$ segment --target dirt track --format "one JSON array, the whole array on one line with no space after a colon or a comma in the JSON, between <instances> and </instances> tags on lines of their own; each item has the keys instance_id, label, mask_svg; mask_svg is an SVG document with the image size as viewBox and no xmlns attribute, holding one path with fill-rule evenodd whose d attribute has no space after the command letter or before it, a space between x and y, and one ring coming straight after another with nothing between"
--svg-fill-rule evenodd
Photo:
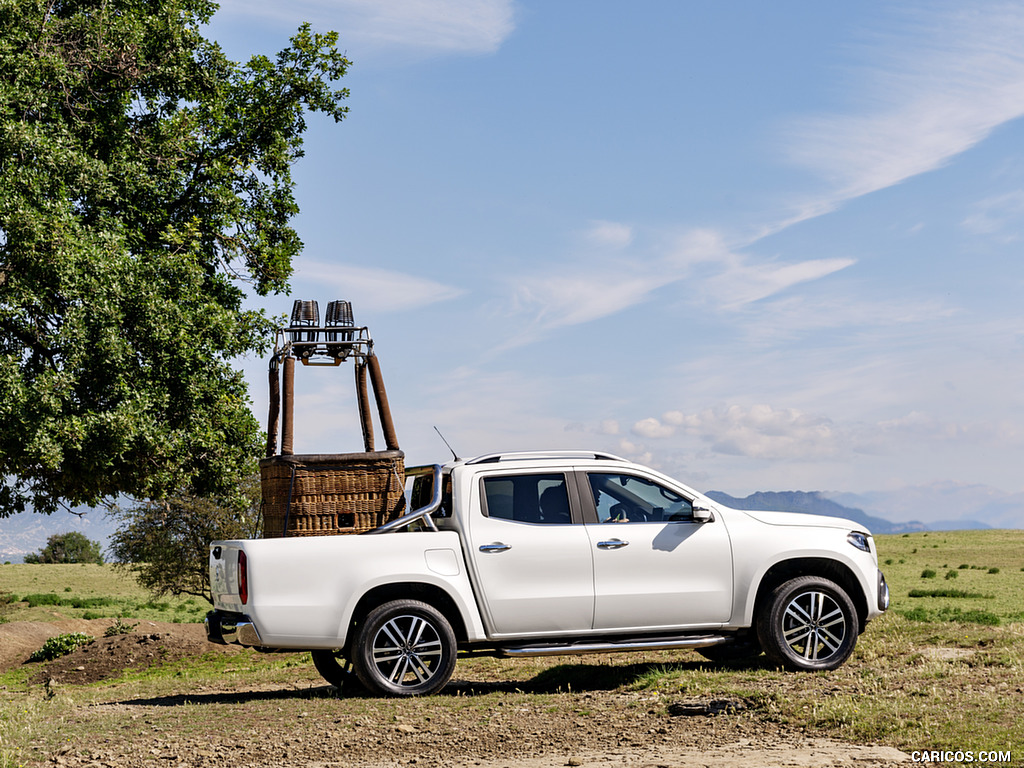
<instances>
[{"instance_id":1,"label":"dirt track","mask_svg":"<svg viewBox=\"0 0 1024 768\"><path fill-rule=\"evenodd\" d=\"M684 766L777 768L849 766L876 768L908 764L910 757L890 747L858 746L815 737L761 716L743 701L677 697L669 702L655 694L594 689L562 694L538 688L542 696L506 696L530 684L482 682L456 676L439 701L430 698L407 701L380 700L357 693L340 696L302 665L289 686L237 682L215 688L182 682L180 694L142 699L114 684L99 703L74 706L75 733L101 735L76 738L62 746L37 749L29 765L123 768L147 766L302 766L306 768L422 766L537 768L614 765L637 767ZM114 677L127 667L144 667L210 651L199 625L141 623L132 634L103 638L107 621L0 625L0 665L20 664L51 634L81 630L98 637L96 642L40 669L33 678L53 695L73 699L77 684ZM248 652L222 649L249 664Z\"/></svg>"}]
</instances>

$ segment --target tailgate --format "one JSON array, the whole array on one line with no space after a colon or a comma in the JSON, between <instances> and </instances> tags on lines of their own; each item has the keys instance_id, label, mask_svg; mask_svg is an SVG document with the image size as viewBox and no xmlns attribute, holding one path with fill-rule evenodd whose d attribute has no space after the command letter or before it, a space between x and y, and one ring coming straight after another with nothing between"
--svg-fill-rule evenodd
<instances>
[{"instance_id":1,"label":"tailgate","mask_svg":"<svg viewBox=\"0 0 1024 768\"><path fill-rule=\"evenodd\" d=\"M223 611L242 612L244 608L242 593L247 586L239 565L240 558L246 558L240 542L216 541L210 545L209 566L211 594L215 608Z\"/></svg>"}]
</instances>

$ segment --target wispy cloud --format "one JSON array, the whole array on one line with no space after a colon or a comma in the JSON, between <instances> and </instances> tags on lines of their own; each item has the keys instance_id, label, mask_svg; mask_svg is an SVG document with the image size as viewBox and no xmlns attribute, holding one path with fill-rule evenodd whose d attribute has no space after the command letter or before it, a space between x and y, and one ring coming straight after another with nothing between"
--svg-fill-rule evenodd
<instances>
[{"instance_id":1,"label":"wispy cloud","mask_svg":"<svg viewBox=\"0 0 1024 768\"><path fill-rule=\"evenodd\" d=\"M974 205L971 214L964 219L962 226L971 233L992 236L1000 240L1008 242L1018 239L1018 229L1024 219L1024 189L1015 191L981 200Z\"/></svg>"},{"instance_id":2,"label":"wispy cloud","mask_svg":"<svg viewBox=\"0 0 1024 768\"><path fill-rule=\"evenodd\" d=\"M274 0L222 0L222 10L228 14L262 18L295 26L304 21L309 21L319 28L336 30L343 35L343 44L365 48L394 48L439 53L486 54L497 50L514 29L514 6L512 0L295 0L285 3Z\"/></svg>"},{"instance_id":3,"label":"wispy cloud","mask_svg":"<svg viewBox=\"0 0 1024 768\"><path fill-rule=\"evenodd\" d=\"M375 311L403 311L416 309L455 298L465 293L462 289L442 284L429 279L394 271L356 266L350 264L328 263L313 261L302 261L295 275L295 281L313 281L319 285L334 288L339 296L345 297L358 296L358 306L356 310L367 309Z\"/></svg>"},{"instance_id":4,"label":"wispy cloud","mask_svg":"<svg viewBox=\"0 0 1024 768\"><path fill-rule=\"evenodd\" d=\"M706 303L719 310L733 310L783 292L799 284L819 279L854 264L853 259L823 259L789 263L763 261L731 249L722 234L708 229L695 230L675 239L653 256L642 250L628 248L632 240L632 229L609 222L602 222L590 232L602 244L612 243L616 252L612 259L595 250L587 259L559 265L541 274L534 274L514 280L513 312L533 314L531 333L517 335L516 345L531 342L554 329L598 320L650 300L656 291L687 279L693 293L700 294Z\"/></svg>"},{"instance_id":5,"label":"wispy cloud","mask_svg":"<svg viewBox=\"0 0 1024 768\"><path fill-rule=\"evenodd\" d=\"M832 210L844 201L888 187L940 167L986 138L995 127L1024 115L1024 60L1019 43L1024 35L1024 7L1014 3L961 4L927 4L902 16L886 35L875 35L863 49L864 67L853 75L857 105L847 112L808 117L793 124L786 136L789 158L829 181L830 192L802 204L798 219L806 219Z\"/></svg>"},{"instance_id":6,"label":"wispy cloud","mask_svg":"<svg viewBox=\"0 0 1024 768\"><path fill-rule=\"evenodd\" d=\"M585 239L590 243L598 247L621 248L628 246L633 242L634 236L633 228L626 224L608 221L594 221L584 235Z\"/></svg>"}]
</instances>

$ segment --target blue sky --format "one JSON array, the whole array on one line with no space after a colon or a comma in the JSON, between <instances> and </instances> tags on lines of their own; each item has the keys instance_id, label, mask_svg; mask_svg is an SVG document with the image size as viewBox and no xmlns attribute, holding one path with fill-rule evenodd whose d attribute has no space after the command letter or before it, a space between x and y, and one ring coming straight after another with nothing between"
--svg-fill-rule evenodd
<instances>
[{"instance_id":1,"label":"blue sky","mask_svg":"<svg viewBox=\"0 0 1024 768\"><path fill-rule=\"evenodd\" d=\"M258 302L277 314L289 312L292 298L348 299L375 339L403 447L411 464L443 460L448 453L432 429L436 424L462 456L501 450L584 448L609 451L648 463L702 490L829 490L859 492L943 482L985 484L1009 493L1024 492L1024 334L1021 245L1024 217L1024 11L1020 4L759 2L427 0L226 0L208 32L235 59L279 50L302 21L336 31L353 65L345 80L351 113L341 125L313 117L296 177L304 255L296 262L291 294ZM341 452L360 449L350 368L299 370L296 452ZM257 416L266 421L266 361L244 360Z\"/></svg>"}]
</instances>

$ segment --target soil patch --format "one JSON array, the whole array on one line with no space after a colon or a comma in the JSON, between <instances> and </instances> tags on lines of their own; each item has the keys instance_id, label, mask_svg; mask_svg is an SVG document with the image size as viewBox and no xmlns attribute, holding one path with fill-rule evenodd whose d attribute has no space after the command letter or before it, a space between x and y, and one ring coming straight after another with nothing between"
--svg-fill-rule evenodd
<instances>
[{"instance_id":1,"label":"soil patch","mask_svg":"<svg viewBox=\"0 0 1024 768\"><path fill-rule=\"evenodd\" d=\"M311 768L437 766L448 768L553 768L557 766L621 765L636 768L699 766L703 768L829 768L836 766L887 768L908 764L909 756L891 747L851 744L824 738L761 716L754 702L741 698L679 696L669 700L643 691L599 690L511 699L493 693L531 687L527 682L497 683L456 677L440 696L450 698L440 707L435 698L399 700L372 698L359 691L343 692L322 683L310 666L298 665L292 684L261 684L243 677L212 686L183 680L181 688L155 698L134 697L114 682L107 700L74 707L78 739L60 746L37 742L25 765L73 768L146 768L153 766L197 768L228 764L242 768ZM212 653L253 653L244 649L207 643L203 626L140 622L131 634L102 636L112 619L38 624L25 622L0 625L0 657L5 668L21 664L51 636L81 630L97 640L62 658L41 665L34 679L59 696L73 697L74 684L116 679L125 671ZM456 703L463 703L472 710L467 717Z\"/></svg>"},{"instance_id":2,"label":"soil patch","mask_svg":"<svg viewBox=\"0 0 1024 768\"><path fill-rule=\"evenodd\" d=\"M0 671L24 664L38 665L38 670L31 678L33 682L42 683L49 680L59 683L87 683L116 678L128 669L145 669L155 665L210 653L245 653L240 647L215 645L207 641L204 627L199 624L180 624L145 621L128 623L137 625L130 633L104 637L104 633L115 621L111 619L86 620L67 619L55 622L16 622L0 625ZM30 662L28 658L51 637L78 631L94 637L94 641L65 656L46 662Z\"/></svg>"}]
</instances>

